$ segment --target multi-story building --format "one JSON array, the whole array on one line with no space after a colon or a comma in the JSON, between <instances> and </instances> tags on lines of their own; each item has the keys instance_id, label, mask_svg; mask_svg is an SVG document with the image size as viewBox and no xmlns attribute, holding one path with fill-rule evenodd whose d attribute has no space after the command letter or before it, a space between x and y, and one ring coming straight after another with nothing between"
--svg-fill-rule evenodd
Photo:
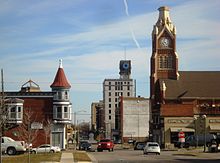
<instances>
[{"instance_id":1,"label":"multi-story building","mask_svg":"<svg viewBox=\"0 0 220 163\"><path fill-rule=\"evenodd\" d=\"M129 60L121 60L119 66L120 70L119 75L120 73L120 78L118 79L105 79L103 83L103 99L105 114L105 119L104 124L105 122L105 127L106 137L109 138L115 138L119 136L119 132L115 130L116 126L115 125L116 117L117 117L115 113L116 109L119 108L119 98L120 96L129 97L134 97L135 95L135 83L133 79L131 79L131 61Z\"/></svg>"},{"instance_id":2,"label":"multi-story building","mask_svg":"<svg viewBox=\"0 0 220 163\"><path fill-rule=\"evenodd\" d=\"M152 47L150 85L150 93L152 120L150 126L150 130L153 135L153 140L158 142L166 147L171 146L178 140L178 132L185 132L186 136L194 134L200 134L211 133L220 134L220 111L219 112L220 104L220 89L219 85L220 81L220 71L178 71L178 65L179 59L176 47L176 28L171 21L169 14L169 8L164 6L159 8L159 16L158 20L154 26L152 34Z\"/></svg>"},{"instance_id":3,"label":"multi-story building","mask_svg":"<svg viewBox=\"0 0 220 163\"><path fill-rule=\"evenodd\" d=\"M71 114L72 110L71 105L69 94L70 85L67 80L62 65L61 61L54 81L51 85L52 91L44 92L46 91L41 91L39 86L34 82L30 80L22 86L20 91L16 92L4 92L5 100L4 105L5 105L4 109L7 117L7 121L5 121L5 129L3 134L7 136L11 137L16 140L23 140L31 144L35 147L41 144L48 143L56 146L60 146L64 150L66 147L67 137L67 133L66 129L67 125L71 123Z\"/></svg>"},{"instance_id":4,"label":"multi-story building","mask_svg":"<svg viewBox=\"0 0 220 163\"><path fill-rule=\"evenodd\" d=\"M120 132L120 138L122 142L126 142L130 139L137 141L145 141L149 139L149 121L150 117L149 112L150 112L149 107L149 99L141 97L125 97L121 96L120 99L120 112L119 110L120 116L119 126Z\"/></svg>"},{"instance_id":5,"label":"multi-story building","mask_svg":"<svg viewBox=\"0 0 220 163\"><path fill-rule=\"evenodd\" d=\"M91 129L93 130L97 130L104 129L104 114L103 101L100 100L99 102L93 102L91 105Z\"/></svg>"}]
</instances>

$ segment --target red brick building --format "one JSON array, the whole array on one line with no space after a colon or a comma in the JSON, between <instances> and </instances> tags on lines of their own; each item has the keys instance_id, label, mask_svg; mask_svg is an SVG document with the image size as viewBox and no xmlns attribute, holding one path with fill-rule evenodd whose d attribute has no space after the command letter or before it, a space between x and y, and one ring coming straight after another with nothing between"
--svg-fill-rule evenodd
<instances>
[{"instance_id":1,"label":"red brick building","mask_svg":"<svg viewBox=\"0 0 220 163\"><path fill-rule=\"evenodd\" d=\"M171 21L169 14L169 7L159 7L159 16L158 20L154 26L152 34L152 49L151 64L150 87L151 112L150 131L153 136L152 139L167 147L174 144L178 139L178 133L181 131L185 132L186 136L194 134L202 134L205 132L220 134L220 89L219 85L220 81L220 71L179 71L178 68L179 59L176 46L176 28Z\"/></svg>"},{"instance_id":2,"label":"red brick building","mask_svg":"<svg viewBox=\"0 0 220 163\"><path fill-rule=\"evenodd\" d=\"M28 143L29 141L35 147L46 143L54 145L59 146L64 149L66 148L67 136L67 124L71 124L71 112L72 110L69 95L70 84L69 84L64 72L62 65L62 61L61 61L53 83L51 84L52 92L47 92L41 91L39 86L34 82L30 80L22 86L20 91L16 92L5 92L5 107L7 111L7 119L4 132L3 134L12 138L16 140L23 140Z\"/></svg>"}]
</instances>

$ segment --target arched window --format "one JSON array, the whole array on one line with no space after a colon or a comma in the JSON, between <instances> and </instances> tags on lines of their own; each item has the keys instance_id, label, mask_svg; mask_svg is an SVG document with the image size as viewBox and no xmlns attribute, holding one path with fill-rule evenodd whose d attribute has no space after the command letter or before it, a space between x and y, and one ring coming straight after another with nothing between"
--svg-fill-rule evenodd
<instances>
[{"instance_id":1,"label":"arched window","mask_svg":"<svg viewBox=\"0 0 220 163\"><path fill-rule=\"evenodd\" d=\"M159 69L173 69L173 57L171 56L159 56L159 61L158 59L159 65Z\"/></svg>"}]
</instances>

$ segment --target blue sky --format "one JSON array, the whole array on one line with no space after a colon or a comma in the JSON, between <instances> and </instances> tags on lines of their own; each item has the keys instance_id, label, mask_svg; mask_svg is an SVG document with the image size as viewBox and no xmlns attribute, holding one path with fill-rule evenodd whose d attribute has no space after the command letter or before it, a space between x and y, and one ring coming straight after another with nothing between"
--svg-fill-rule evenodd
<instances>
[{"instance_id":1,"label":"blue sky","mask_svg":"<svg viewBox=\"0 0 220 163\"><path fill-rule=\"evenodd\" d=\"M137 94L145 97L149 97L149 79L151 48L151 34L153 27L157 20L158 16L158 8L165 5L170 7L170 14L171 20L177 29L177 51L179 55L179 69L189 71L197 70L220 71L220 31L219 0L139 0L29 0L0 0L0 68L4 69L5 91L18 91L23 83L31 79L40 85L41 88L44 92L50 90L50 85L53 81L58 67L59 59L63 59L63 64L66 75L71 85L71 99L74 111L87 110L87 118L89 118L91 102L102 100L102 83L105 78L119 78L119 61L125 59L124 50L126 47L126 59L132 60L132 78L137 79Z\"/></svg>"}]
</instances>

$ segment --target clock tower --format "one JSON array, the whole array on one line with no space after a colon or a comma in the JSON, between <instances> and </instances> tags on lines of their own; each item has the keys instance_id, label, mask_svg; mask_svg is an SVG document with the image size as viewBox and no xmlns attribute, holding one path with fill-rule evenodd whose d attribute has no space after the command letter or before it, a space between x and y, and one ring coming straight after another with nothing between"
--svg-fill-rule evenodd
<instances>
[{"instance_id":1,"label":"clock tower","mask_svg":"<svg viewBox=\"0 0 220 163\"><path fill-rule=\"evenodd\" d=\"M153 28L152 35L152 46L151 67L151 77L150 75L151 84L150 88L151 90L150 95L152 99L154 99L155 91L155 86L159 78L160 79L169 79L178 80L178 56L176 50L176 29L174 25L173 25L169 16L169 8L165 6L158 8L159 12L159 17L156 23Z\"/></svg>"},{"instance_id":2,"label":"clock tower","mask_svg":"<svg viewBox=\"0 0 220 163\"><path fill-rule=\"evenodd\" d=\"M121 60L119 66L120 70L119 75L120 73L120 79L130 79L131 71L131 61L129 60Z\"/></svg>"}]
</instances>

